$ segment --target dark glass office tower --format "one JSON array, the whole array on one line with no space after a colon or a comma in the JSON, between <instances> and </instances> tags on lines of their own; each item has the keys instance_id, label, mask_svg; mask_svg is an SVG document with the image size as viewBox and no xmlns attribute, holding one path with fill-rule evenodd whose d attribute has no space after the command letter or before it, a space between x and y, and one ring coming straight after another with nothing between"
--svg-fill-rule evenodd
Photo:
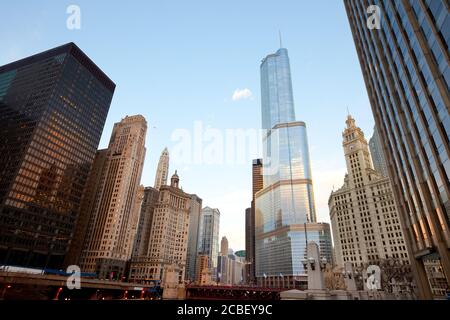
<instances>
[{"instance_id":1,"label":"dark glass office tower","mask_svg":"<svg viewBox=\"0 0 450 320\"><path fill-rule=\"evenodd\" d=\"M376 0L372 1L358 0L344 1L377 127L379 131L396 200L418 287L422 298L430 298L434 295L442 295L450 279L450 114L450 68L449 63L450 27L449 0ZM381 22L380 28L369 28L367 21L373 14L366 14L370 5L379 5ZM439 272L442 276L436 277Z\"/></svg>"},{"instance_id":2,"label":"dark glass office tower","mask_svg":"<svg viewBox=\"0 0 450 320\"><path fill-rule=\"evenodd\" d=\"M115 88L115 84L73 43L70 43L0 67L0 264L55 268L61 267L73 236L74 229L79 213L79 207L84 191L87 177L95 155Z\"/></svg>"}]
</instances>

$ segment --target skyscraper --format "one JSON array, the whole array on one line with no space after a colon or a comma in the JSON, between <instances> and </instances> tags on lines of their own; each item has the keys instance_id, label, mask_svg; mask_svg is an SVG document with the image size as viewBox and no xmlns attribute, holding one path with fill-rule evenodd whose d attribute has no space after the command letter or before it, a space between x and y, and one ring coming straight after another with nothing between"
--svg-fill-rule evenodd
<instances>
[{"instance_id":1,"label":"skyscraper","mask_svg":"<svg viewBox=\"0 0 450 320\"><path fill-rule=\"evenodd\" d=\"M409 264L408 254L392 192L390 180L379 172L374 170L371 163L368 145L363 132L356 124L354 119L349 115L346 122L347 126L343 133L343 145L347 168L347 174L342 187L331 193L329 200L330 218L332 224L337 266L343 267L346 262L351 262L355 268L367 264L379 264L380 260L394 258L404 264Z\"/></svg>"},{"instance_id":2,"label":"skyscraper","mask_svg":"<svg viewBox=\"0 0 450 320\"><path fill-rule=\"evenodd\" d=\"M381 142L378 130L375 125L373 135L369 141L369 147L372 158L373 165L375 170L379 172L382 176L387 177L388 177L388 173L386 161L384 156Z\"/></svg>"},{"instance_id":3,"label":"skyscraper","mask_svg":"<svg viewBox=\"0 0 450 320\"><path fill-rule=\"evenodd\" d=\"M150 244L150 239L152 224L153 223L154 209L155 209L159 199L159 190L151 187L146 187L144 190L143 200L141 206L139 221L134 243L132 256L132 260L147 254Z\"/></svg>"},{"instance_id":4,"label":"skyscraper","mask_svg":"<svg viewBox=\"0 0 450 320\"><path fill-rule=\"evenodd\" d=\"M427 273L425 266L430 261L438 261L437 270L443 270L447 279L450 284L450 135L450 68L449 63L450 23L449 2L444 0L435 0L385 1L375 0L370 3L380 8L380 29L369 29L367 9L369 2L361 0L346 0L344 2L375 120L380 135L397 206L421 298L432 298L429 280L433 276Z\"/></svg>"},{"instance_id":5,"label":"skyscraper","mask_svg":"<svg viewBox=\"0 0 450 320\"><path fill-rule=\"evenodd\" d=\"M132 260L129 277L131 281L144 282L149 279L160 280L164 280L166 271L174 265L179 272L179 282L185 280L185 270L188 238L189 222L189 207L191 197L180 188L179 183L180 179L176 171L172 177L170 185L162 185L159 190L159 200L154 210L149 241L149 248L147 252Z\"/></svg>"},{"instance_id":6,"label":"skyscraper","mask_svg":"<svg viewBox=\"0 0 450 320\"><path fill-rule=\"evenodd\" d=\"M217 208L204 207L201 212L199 229L198 248L199 253L208 255L208 265L214 275L215 273L215 269L217 266L217 259L219 252L219 238L220 216L220 212Z\"/></svg>"},{"instance_id":7,"label":"skyscraper","mask_svg":"<svg viewBox=\"0 0 450 320\"><path fill-rule=\"evenodd\" d=\"M266 130L263 140L264 155L263 160L263 189L256 193L255 198L255 253L256 275L259 282L263 280L267 286L279 281L279 277L283 274L283 281L288 286L294 286L295 277L306 273L301 262L306 253L307 233L307 224L316 222L316 218L308 147L305 123L296 121L295 116L289 59L287 49L281 47L275 54L271 54L264 58L261 64L261 86L262 128Z\"/></svg>"},{"instance_id":8,"label":"skyscraper","mask_svg":"<svg viewBox=\"0 0 450 320\"><path fill-rule=\"evenodd\" d=\"M247 262L245 269L246 280L251 283L254 281L255 268L254 259L254 241L255 237L254 226L254 205L252 200L252 207L246 208L245 213L245 258Z\"/></svg>"},{"instance_id":9,"label":"skyscraper","mask_svg":"<svg viewBox=\"0 0 450 320\"><path fill-rule=\"evenodd\" d=\"M198 244L199 230L200 218L202 206L202 199L193 193L191 196L189 210L189 221L188 242L186 264L186 279L191 281L195 281L196 271L196 267L198 251Z\"/></svg>"},{"instance_id":10,"label":"skyscraper","mask_svg":"<svg viewBox=\"0 0 450 320\"><path fill-rule=\"evenodd\" d=\"M87 212L89 219L80 265L83 272L95 272L101 278L118 278L124 275L126 264L131 257L134 241L138 226L142 198L145 190L140 186L140 182L145 155L145 139L147 127L147 123L144 117L140 115L126 117L114 125L108 148L104 150L99 150L96 161L102 161L101 173L99 176L100 182L96 182L95 199L92 203L92 207Z\"/></svg>"},{"instance_id":11,"label":"skyscraper","mask_svg":"<svg viewBox=\"0 0 450 320\"><path fill-rule=\"evenodd\" d=\"M61 268L69 248L80 212L80 203L85 191L86 183L100 139L115 88L114 83L72 42L64 45L0 67L0 264L5 264L38 267Z\"/></svg>"},{"instance_id":12,"label":"skyscraper","mask_svg":"<svg viewBox=\"0 0 450 320\"><path fill-rule=\"evenodd\" d=\"M167 148L165 148L162 152L159 160L157 169L155 177L155 181L154 188L158 190L159 190L161 186L166 185L167 185L168 172L169 168L169 153Z\"/></svg>"},{"instance_id":13,"label":"skyscraper","mask_svg":"<svg viewBox=\"0 0 450 320\"><path fill-rule=\"evenodd\" d=\"M251 207L246 210L246 228L246 235L245 233L246 240L246 259L248 263L245 267L246 269L246 278L252 283L255 279L255 197L256 193L262 189L263 187L262 159L254 159L252 163L252 196Z\"/></svg>"},{"instance_id":14,"label":"skyscraper","mask_svg":"<svg viewBox=\"0 0 450 320\"><path fill-rule=\"evenodd\" d=\"M228 245L228 241L226 237L224 237L226 236L222 237L220 250L220 254L223 256L228 256L228 250L229 246Z\"/></svg>"}]
</instances>

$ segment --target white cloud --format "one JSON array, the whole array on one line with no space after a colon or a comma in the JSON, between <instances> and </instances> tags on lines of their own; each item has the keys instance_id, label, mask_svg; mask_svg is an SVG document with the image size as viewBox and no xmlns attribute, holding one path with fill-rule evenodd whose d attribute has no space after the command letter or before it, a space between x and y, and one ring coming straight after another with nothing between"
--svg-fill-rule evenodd
<instances>
[{"instance_id":1,"label":"white cloud","mask_svg":"<svg viewBox=\"0 0 450 320\"><path fill-rule=\"evenodd\" d=\"M236 89L233 94L232 96L232 100L235 101L246 99L251 99L253 96L252 92L247 88L243 89Z\"/></svg>"}]
</instances>

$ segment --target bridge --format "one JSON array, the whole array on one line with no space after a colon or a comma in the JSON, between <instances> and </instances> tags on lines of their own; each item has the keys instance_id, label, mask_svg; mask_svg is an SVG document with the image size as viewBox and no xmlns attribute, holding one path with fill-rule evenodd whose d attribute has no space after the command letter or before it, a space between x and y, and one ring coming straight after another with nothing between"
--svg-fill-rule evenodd
<instances>
[{"instance_id":1,"label":"bridge","mask_svg":"<svg viewBox=\"0 0 450 320\"><path fill-rule=\"evenodd\" d=\"M155 286L151 284L139 284L126 282L102 280L87 278L81 278L80 283L82 289L76 290L70 290L67 286L67 277L59 275L33 274L10 272L0 272L0 299L20 299L43 300L53 299L54 300L87 299L103 300L122 299L159 299L160 293Z\"/></svg>"},{"instance_id":2,"label":"bridge","mask_svg":"<svg viewBox=\"0 0 450 320\"><path fill-rule=\"evenodd\" d=\"M186 299L189 300L280 300L280 292L284 291L287 289L277 288L269 288L250 286L204 286L188 285L186 288Z\"/></svg>"},{"instance_id":3,"label":"bridge","mask_svg":"<svg viewBox=\"0 0 450 320\"><path fill-rule=\"evenodd\" d=\"M17 300L25 299L30 300L112 300L139 299L161 299L162 291L159 287L152 284L145 284L87 278L80 278L80 289L76 290L70 290L67 286L68 276L43 274L34 274L0 271L0 300L4 299ZM280 296L281 288L267 288L252 286L209 286L187 285L185 289L185 296L187 300L279 300Z\"/></svg>"}]
</instances>

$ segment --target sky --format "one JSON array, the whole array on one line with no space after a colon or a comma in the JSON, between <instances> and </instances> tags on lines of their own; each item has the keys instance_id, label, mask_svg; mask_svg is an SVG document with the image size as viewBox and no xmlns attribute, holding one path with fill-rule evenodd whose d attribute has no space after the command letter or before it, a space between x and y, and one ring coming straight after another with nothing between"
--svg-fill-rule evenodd
<instances>
[{"instance_id":1,"label":"sky","mask_svg":"<svg viewBox=\"0 0 450 320\"><path fill-rule=\"evenodd\" d=\"M142 114L148 121L146 141L147 152L141 183L145 186L153 186L158 157L166 145L171 153L170 176L177 168L183 190L203 198L203 205L217 208L221 211L220 238L226 235L233 250L245 249L245 209L251 205L251 159L262 157L249 138L242 158L226 159L227 132L253 132L261 127L259 66L262 59L280 47L279 31L282 38L282 45L289 50L297 121L305 121L307 126L318 222L329 222L328 198L333 188L337 189L342 185L346 169L342 146L342 134L348 109L369 139L372 134L374 122L344 6L342 0L289 0L267 1L261 0L193 1L113 1L50 0L33 1L3 1L0 5L0 66L68 42L75 42L117 85L99 147L107 147L113 124L127 115ZM69 5L77 5L80 10L80 28L67 28L67 20L73 22L72 11L66 13Z\"/></svg>"}]
</instances>

